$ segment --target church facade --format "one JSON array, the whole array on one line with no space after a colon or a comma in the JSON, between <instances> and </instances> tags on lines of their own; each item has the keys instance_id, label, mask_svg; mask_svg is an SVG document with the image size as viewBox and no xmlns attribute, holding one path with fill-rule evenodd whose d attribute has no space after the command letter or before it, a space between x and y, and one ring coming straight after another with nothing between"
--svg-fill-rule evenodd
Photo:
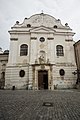
<instances>
[{"instance_id":1,"label":"church facade","mask_svg":"<svg viewBox=\"0 0 80 120\"><path fill-rule=\"evenodd\" d=\"M23 23L20 24L19 21L16 21L16 23L11 29L9 32L10 34L10 49L9 58L6 70L6 74L5 87L7 89L13 89L11 88L20 89L36 89L34 90L48 89L50 90L64 88L72 88L75 86L76 82L76 76L73 75L75 74L71 74L76 70L76 66L74 54L74 49L73 45L74 43L73 39L74 33L73 33L71 28L69 27L67 23L64 25L62 25L60 19L55 19L54 17L47 14L41 13L42 14L37 14L33 15L29 18L25 18L23 22Z\"/></svg>"}]
</instances>

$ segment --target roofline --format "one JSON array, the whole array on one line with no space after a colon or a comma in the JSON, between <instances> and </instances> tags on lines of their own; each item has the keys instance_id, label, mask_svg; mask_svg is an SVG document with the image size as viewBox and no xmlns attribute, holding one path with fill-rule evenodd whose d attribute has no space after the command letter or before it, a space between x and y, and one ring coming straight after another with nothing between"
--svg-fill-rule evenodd
<instances>
[{"instance_id":1,"label":"roofline","mask_svg":"<svg viewBox=\"0 0 80 120\"><path fill-rule=\"evenodd\" d=\"M75 42L74 46L80 42L80 40L77 40L79 41Z\"/></svg>"}]
</instances>

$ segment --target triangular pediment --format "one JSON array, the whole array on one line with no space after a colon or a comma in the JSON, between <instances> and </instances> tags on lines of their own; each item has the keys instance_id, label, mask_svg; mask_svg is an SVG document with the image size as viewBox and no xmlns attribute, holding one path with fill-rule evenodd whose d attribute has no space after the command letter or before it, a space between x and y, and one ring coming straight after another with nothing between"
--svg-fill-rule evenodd
<instances>
[{"instance_id":1,"label":"triangular pediment","mask_svg":"<svg viewBox=\"0 0 80 120\"><path fill-rule=\"evenodd\" d=\"M34 32L45 33L50 33L48 32L53 33L56 31L52 29L44 26L39 26L41 27L37 27L30 30L30 32Z\"/></svg>"}]
</instances>

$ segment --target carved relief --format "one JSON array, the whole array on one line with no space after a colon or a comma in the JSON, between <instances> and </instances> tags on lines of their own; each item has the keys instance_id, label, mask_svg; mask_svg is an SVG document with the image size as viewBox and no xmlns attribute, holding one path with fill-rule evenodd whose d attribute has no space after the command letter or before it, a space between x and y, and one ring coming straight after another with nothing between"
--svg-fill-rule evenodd
<instances>
[{"instance_id":1,"label":"carved relief","mask_svg":"<svg viewBox=\"0 0 80 120\"><path fill-rule=\"evenodd\" d=\"M45 47L44 46L46 45L42 44L40 46L41 49Z\"/></svg>"},{"instance_id":2,"label":"carved relief","mask_svg":"<svg viewBox=\"0 0 80 120\"><path fill-rule=\"evenodd\" d=\"M40 18L42 17L38 16L31 22L34 23L40 23L42 19Z\"/></svg>"},{"instance_id":3,"label":"carved relief","mask_svg":"<svg viewBox=\"0 0 80 120\"><path fill-rule=\"evenodd\" d=\"M40 51L39 63L41 64L45 63L45 51Z\"/></svg>"},{"instance_id":4,"label":"carved relief","mask_svg":"<svg viewBox=\"0 0 80 120\"><path fill-rule=\"evenodd\" d=\"M40 64L43 63L45 63L44 56L40 56L39 59Z\"/></svg>"},{"instance_id":5,"label":"carved relief","mask_svg":"<svg viewBox=\"0 0 80 120\"><path fill-rule=\"evenodd\" d=\"M45 69L45 65L41 65L41 69L44 70Z\"/></svg>"},{"instance_id":6,"label":"carved relief","mask_svg":"<svg viewBox=\"0 0 80 120\"><path fill-rule=\"evenodd\" d=\"M38 62L36 58L35 60L35 64L38 64Z\"/></svg>"},{"instance_id":7,"label":"carved relief","mask_svg":"<svg viewBox=\"0 0 80 120\"><path fill-rule=\"evenodd\" d=\"M47 60L47 64L49 64L50 63L48 58Z\"/></svg>"}]
</instances>

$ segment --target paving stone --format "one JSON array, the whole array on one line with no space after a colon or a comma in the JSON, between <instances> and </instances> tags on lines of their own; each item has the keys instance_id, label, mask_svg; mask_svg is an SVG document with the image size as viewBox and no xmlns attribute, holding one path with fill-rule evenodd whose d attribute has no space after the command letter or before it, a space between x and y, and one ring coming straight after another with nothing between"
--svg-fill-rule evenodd
<instances>
[{"instance_id":1,"label":"paving stone","mask_svg":"<svg viewBox=\"0 0 80 120\"><path fill-rule=\"evenodd\" d=\"M11 91L13 90L1 90L0 93L0 120L80 120L80 91L74 90L59 90L51 91L45 90L37 91L19 90ZM49 106L48 104L45 106L44 107L43 103L52 103L52 106Z\"/></svg>"}]
</instances>

